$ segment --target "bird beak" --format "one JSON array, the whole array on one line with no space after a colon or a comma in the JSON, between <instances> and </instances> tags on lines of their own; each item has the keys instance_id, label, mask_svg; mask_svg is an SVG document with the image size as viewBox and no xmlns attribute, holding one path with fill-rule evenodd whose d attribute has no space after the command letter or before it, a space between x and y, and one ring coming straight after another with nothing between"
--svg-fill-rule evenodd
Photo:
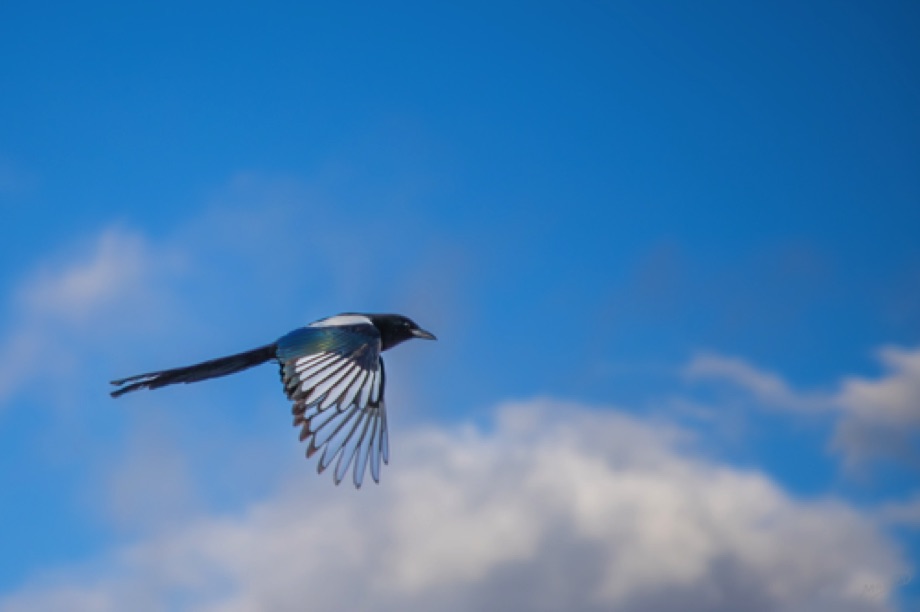
<instances>
[{"instance_id":1,"label":"bird beak","mask_svg":"<svg viewBox=\"0 0 920 612\"><path fill-rule=\"evenodd\" d=\"M438 339L431 333L420 328L412 329L412 336L418 338L432 340Z\"/></svg>"}]
</instances>

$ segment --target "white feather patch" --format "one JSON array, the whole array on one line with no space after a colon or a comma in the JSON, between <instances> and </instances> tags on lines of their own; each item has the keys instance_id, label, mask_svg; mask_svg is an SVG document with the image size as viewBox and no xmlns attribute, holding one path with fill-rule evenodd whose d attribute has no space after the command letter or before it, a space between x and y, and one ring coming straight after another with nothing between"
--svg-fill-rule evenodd
<instances>
[{"instance_id":1,"label":"white feather patch","mask_svg":"<svg viewBox=\"0 0 920 612\"><path fill-rule=\"evenodd\" d=\"M381 377L379 371L375 373L372 389L371 388L370 402L376 404L379 400Z\"/></svg>"},{"instance_id":2,"label":"white feather patch","mask_svg":"<svg viewBox=\"0 0 920 612\"><path fill-rule=\"evenodd\" d=\"M375 383L374 381L376 377L377 372L371 372L361 388L358 398L358 406L367 406L369 399L371 389Z\"/></svg>"},{"instance_id":3,"label":"white feather patch","mask_svg":"<svg viewBox=\"0 0 920 612\"><path fill-rule=\"evenodd\" d=\"M344 372L337 376L337 381L334 386L330 389L326 397L320 404L321 410L325 410L337 402L342 394L361 368L355 364L346 369Z\"/></svg>"},{"instance_id":4,"label":"white feather patch","mask_svg":"<svg viewBox=\"0 0 920 612\"><path fill-rule=\"evenodd\" d=\"M347 407L353 404L356 400L361 390L362 385L365 383L370 373L368 371L361 369L354 381L345 394L342 400L342 406Z\"/></svg>"},{"instance_id":5,"label":"white feather patch","mask_svg":"<svg viewBox=\"0 0 920 612\"><path fill-rule=\"evenodd\" d=\"M367 317L362 315L337 315L314 322L310 324L309 327L332 327L354 325L367 325L372 324L371 320Z\"/></svg>"},{"instance_id":6,"label":"white feather patch","mask_svg":"<svg viewBox=\"0 0 920 612\"><path fill-rule=\"evenodd\" d=\"M307 371L315 372L316 370L320 369L326 364L338 356L334 353L322 353L316 358L306 358L296 361L296 372L301 375L302 378L307 377L310 375Z\"/></svg>"}]
</instances>

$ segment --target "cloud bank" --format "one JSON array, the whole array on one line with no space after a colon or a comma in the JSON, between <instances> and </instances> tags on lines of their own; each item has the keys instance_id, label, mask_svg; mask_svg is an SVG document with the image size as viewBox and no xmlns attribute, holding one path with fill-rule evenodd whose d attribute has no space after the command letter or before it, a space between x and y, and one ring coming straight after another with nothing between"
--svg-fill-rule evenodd
<instances>
[{"instance_id":1,"label":"cloud bank","mask_svg":"<svg viewBox=\"0 0 920 612\"><path fill-rule=\"evenodd\" d=\"M884 535L876 519L833 499L797 500L762 473L730 467L701 457L690 434L663 421L636 418L611 409L598 410L550 399L500 406L494 428L486 432L472 427L415 429L397 441L395 459L380 486L358 492L306 475L237 514L193 517L84 565L38 576L0 601L3 612L60 609L100 611L182 609L217 611L344 609L418 611L436 609L714 611L721 610L852 611L892 609L888 587L906 569L895 544Z\"/></svg>"}]
</instances>

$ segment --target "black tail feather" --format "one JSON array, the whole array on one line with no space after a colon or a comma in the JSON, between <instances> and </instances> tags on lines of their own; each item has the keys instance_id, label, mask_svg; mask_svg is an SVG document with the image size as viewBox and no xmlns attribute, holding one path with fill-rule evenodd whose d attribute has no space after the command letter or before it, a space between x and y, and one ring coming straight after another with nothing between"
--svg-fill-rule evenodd
<instances>
[{"instance_id":1,"label":"black tail feather","mask_svg":"<svg viewBox=\"0 0 920 612\"><path fill-rule=\"evenodd\" d=\"M125 393L145 388L152 389L178 383L190 383L235 373L266 362L276 357L277 346L275 343L241 353L211 360L194 365L133 376L111 382L111 384L121 387L111 392L111 397L117 397Z\"/></svg>"}]
</instances>

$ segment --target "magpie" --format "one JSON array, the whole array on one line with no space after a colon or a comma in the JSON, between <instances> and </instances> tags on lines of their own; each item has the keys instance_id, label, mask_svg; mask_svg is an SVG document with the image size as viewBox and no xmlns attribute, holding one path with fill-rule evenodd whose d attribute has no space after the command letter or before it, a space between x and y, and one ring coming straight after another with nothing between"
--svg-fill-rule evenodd
<instances>
[{"instance_id":1,"label":"magpie","mask_svg":"<svg viewBox=\"0 0 920 612\"><path fill-rule=\"evenodd\" d=\"M300 441L310 440L305 455L309 458L323 449L317 468L320 474L338 457L333 476L335 484L339 484L353 464L353 484L360 489L368 463L374 481L379 483L380 462L389 463L388 434L384 396L385 372L381 353L411 338L436 339L433 334L420 328L415 322L401 315L344 313L317 321L288 333L275 342L252 350L187 366L137 375L113 381L118 388L110 393L113 398L140 389L154 389L173 384L194 382L229 375L273 360L279 363L282 383L288 399L292 401L293 425L301 428Z\"/></svg>"}]
</instances>

